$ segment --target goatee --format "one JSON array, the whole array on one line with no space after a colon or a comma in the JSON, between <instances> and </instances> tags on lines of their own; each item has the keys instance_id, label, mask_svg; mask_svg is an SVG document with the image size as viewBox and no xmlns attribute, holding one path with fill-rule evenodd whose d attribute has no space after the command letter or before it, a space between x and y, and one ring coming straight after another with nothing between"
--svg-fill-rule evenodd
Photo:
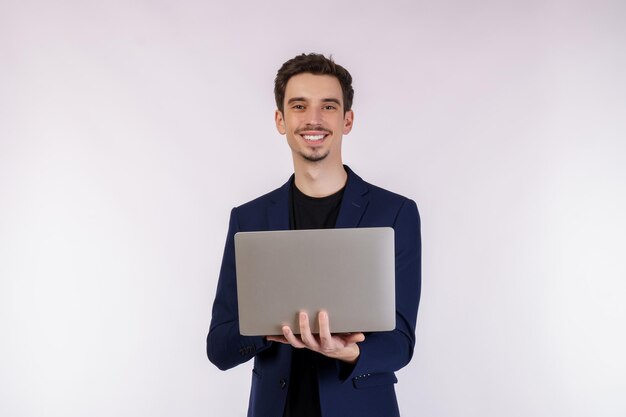
<instances>
[{"instance_id":1,"label":"goatee","mask_svg":"<svg viewBox=\"0 0 626 417\"><path fill-rule=\"evenodd\" d=\"M305 159L310 162L317 162L321 161L326 158L329 154L329 151L325 152L327 153L321 154L315 154L309 155L302 152L300 152L300 155Z\"/></svg>"}]
</instances>

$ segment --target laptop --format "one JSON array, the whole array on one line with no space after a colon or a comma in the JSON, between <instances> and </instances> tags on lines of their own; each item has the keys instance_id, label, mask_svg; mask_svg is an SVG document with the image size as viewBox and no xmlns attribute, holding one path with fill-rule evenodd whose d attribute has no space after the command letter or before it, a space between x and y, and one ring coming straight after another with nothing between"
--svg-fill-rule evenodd
<instances>
[{"instance_id":1,"label":"laptop","mask_svg":"<svg viewBox=\"0 0 626 417\"><path fill-rule=\"evenodd\" d=\"M245 336L282 335L282 325L289 325L294 333L299 334L298 313L303 310L308 313L312 332L318 334L317 313L322 310L328 311L331 333L386 331L395 329L395 263L394 230L389 227L248 232L235 233L235 245L237 288L240 333Z\"/></svg>"}]
</instances>

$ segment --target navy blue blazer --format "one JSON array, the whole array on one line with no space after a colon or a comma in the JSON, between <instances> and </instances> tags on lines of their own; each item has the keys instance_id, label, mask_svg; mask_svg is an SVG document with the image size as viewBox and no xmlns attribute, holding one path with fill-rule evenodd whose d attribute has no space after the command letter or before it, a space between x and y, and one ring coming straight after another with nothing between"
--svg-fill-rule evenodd
<instances>
[{"instance_id":1,"label":"navy blue blazer","mask_svg":"<svg viewBox=\"0 0 626 417\"><path fill-rule=\"evenodd\" d=\"M359 343L360 355L354 366L322 356L318 364L319 393L322 415L326 417L387 417L400 416L393 384L397 382L394 372L407 364L412 357L415 341L415 330L421 285L421 255L420 220L416 204L411 200L367 183L347 167L348 178L336 224L336 228L369 227L393 227L395 234L396 300L396 327L394 331L365 333L365 341ZM254 358L248 417L281 417L284 409L290 372L292 346L266 341L264 337L241 336L239 332L234 245L234 234L239 231L289 230L289 191L292 178L280 188L232 210L226 242L207 341L207 353L209 358L219 369L226 370Z\"/></svg>"}]
</instances>

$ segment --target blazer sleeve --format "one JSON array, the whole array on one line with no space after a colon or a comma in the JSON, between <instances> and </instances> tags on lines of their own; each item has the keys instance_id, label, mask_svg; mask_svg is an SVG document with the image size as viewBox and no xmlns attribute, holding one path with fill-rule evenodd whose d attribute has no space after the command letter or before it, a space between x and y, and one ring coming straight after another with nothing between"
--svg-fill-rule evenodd
<instances>
[{"instance_id":1,"label":"blazer sleeve","mask_svg":"<svg viewBox=\"0 0 626 417\"><path fill-rule=\"evenodd\" d=\"M226 370L249 360L257 353L269 347L271 343L261 336L241 336L239 329L234 240L234 236L239 230L239 225L237 219L237 209L233 208L231 212L228 231L212 313L212 317L207 340L207 354L210 361L222 370Z\"/></svg>"},{"instance_id":2,"label":"blazer sleeve","mask_svg":"<svg viewBox=\"0 0 626 417\"><path fill-rule=\"evenodd\" d=\"M340 375L341 380L348 380L376 373L393 372L405 366L412 358L415 342L415 331L421 288L421 251L420 220L418 210L414 201L407 199L401 207L394 222L395 240L396 302L396 327L393 331L385 332L373 332L365 335L365 340L359 343L360 355L356 363L352 366L346 367L341 364Z\"/></svg>"}]
</instances>

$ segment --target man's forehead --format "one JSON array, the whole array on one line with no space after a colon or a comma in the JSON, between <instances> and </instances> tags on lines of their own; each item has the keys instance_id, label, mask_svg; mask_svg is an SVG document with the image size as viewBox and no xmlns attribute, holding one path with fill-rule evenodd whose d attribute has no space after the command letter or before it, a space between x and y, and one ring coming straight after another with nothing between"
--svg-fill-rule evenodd
<instances>
[{"instance_id":1,"label":"man's forehead","mask_svg":"<svg viewBox=\"0 0 626 417\"><path fill-rule=\"evenodd\" d=\"M288 100L294 97L299 97L311 99L321 98L324 99L329 98L342 99L342 90L339 81L336 77L329 75L320 75L308 73L301 73L290 78L286 86L285 93L285 99Z\"/></svg>"}]
</instances>

